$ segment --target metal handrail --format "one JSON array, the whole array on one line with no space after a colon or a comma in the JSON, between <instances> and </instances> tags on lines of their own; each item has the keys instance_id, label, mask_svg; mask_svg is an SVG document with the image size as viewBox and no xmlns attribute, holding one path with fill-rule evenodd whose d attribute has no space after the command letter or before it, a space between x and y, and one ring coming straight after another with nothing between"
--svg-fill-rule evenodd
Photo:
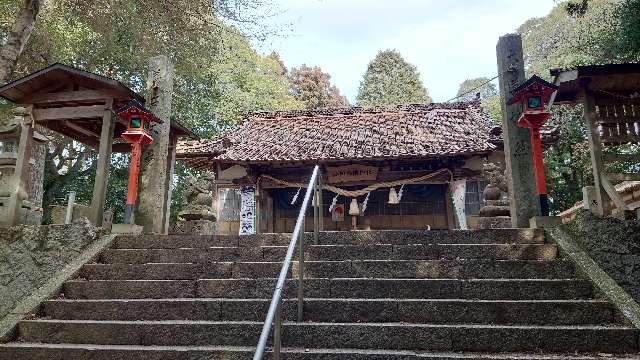
<instances>
[{"instance_id":1,"label":"metal handrail","mask_svg":"<svg viewBox=\"0 0 640 360\"><path fill-rule=\"evenodd\" d=\"M314 243L318 243L318 234L321 228L322 219L320 206L321 200L321 191L319 183L319 166L315 165L297 219L282 267L275 288L253 359L258 360L263 359L270 331L273 326L274 331L273 338L273 359L280 360L281 338L282 310L282 294L287 275L289 271L297 241L299 248L298 295L298 322L303 321L304 288L304 234L306 209L308 208L312 192L314 196L313 204L314 208Z\"/></svg>"}]
</instances>

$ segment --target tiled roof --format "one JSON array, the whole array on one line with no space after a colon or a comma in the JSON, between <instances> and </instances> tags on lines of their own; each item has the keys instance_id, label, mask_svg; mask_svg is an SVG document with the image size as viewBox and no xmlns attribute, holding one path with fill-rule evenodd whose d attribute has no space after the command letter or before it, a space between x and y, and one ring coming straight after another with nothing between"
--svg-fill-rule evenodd
<instances>
[{"instance_id":1,"label":"tiled roof","mask_svg":"<svg viewBox=\"0 0 640 360\"><path fill-rule=\"evenodd\" d=\"M250 113L243 124L216 138L196 141L183 141L178 143L177 154L179 158L206 158L211 161L247 163L254 162L339 160L350 159L373 159L445 156L486 152L496 149L496 137L490 133L494 123L480 108L479 102L364 108L359 107Z\"/></svg>"}]
</instances>

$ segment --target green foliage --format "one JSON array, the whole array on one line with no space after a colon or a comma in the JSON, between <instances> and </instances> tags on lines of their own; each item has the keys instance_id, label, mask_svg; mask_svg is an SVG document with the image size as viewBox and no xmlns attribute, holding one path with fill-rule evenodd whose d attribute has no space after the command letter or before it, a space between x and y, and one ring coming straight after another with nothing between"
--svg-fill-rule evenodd
<instances>
[{"instance_id":1,"label":"green foliage","mask_svg":"<svg viewBox=\"0 0 640 360\"><path fill-rule=\"evenodd\" d=\"M296 99L304 104L305 108L312 109L330 107L341 107L348 106L348 102L345 97L341 95L337 87L331 84L329 74L324 72L318 67L308 67L305 63L298 68L293 68L289 76L290 85L292 94Z\"/></svg>"},{"instance_id":2,"label":"green foliage","mask_svg":"<svg viewBox=\"0 0 640 360\"><path fill-rule=\"evenodd\" d=\"M517 31L522 34L526 69L529 75L536 74L549 79L549 68L569 68L581 65L640 61L640 0L583 0L571 3L565 2L558 4L548 16L528 20ZM573 108L553 106L554 124L560 127L559 140L545 151L546 174L549 184L552 211L559 212L572 206L582 198L581 187L593 184L590 160L589 148L586 139L586 132L580 107ZM623 150L627 152L639 151L631 147Z\"/></svg>"},{"instance_id":3,"label":"green foliage","mask_svg":"<svg viewBox=\"0 0 640 360\"><path fill-rule=\"evenodd\" d=\"M369 63L367 70L364 75L359 87L357 98L358 105L370 106L403 104L414 103L430 103L431 99L428 94L420 79L419 74L415 66L406 62L398 52L394 50L387 50L379 52L373 61Z\"/></svg>"},{"instance_id":4,"label":"green foliage","mask_svg":"<svg viewBox=\"0 0 640 360\"><path fill-rule=\"evenodd\" d=\"M237 29L247 26L257 31L253 35L263 36L258 19L267 0L169 0L165 1L147 0L58 0L47 2L43 5L29 42L20 57L13 78L17 78L55 62L63 63L120 80L136 91L143 93L146 88L147 65L149 57L161 54L167 54L175 64L174 93L172 103L172 116L204 137L214 135L240 121L244 112L251 110L269 110L301 108L302 104L295 100L289 92L288 78L280 71L278 62L258 54L251 46L248 37ZM55 140L47 157L44 206L61 201L70 190L78 191L78 202L86 204L90 201L96 160L95 152L62 137L50 134ZM117 220L122 216L128 173L128 157L113 155L109 180L107 206L112 208ZM15 15L19 2L15 0L0 3L0 40ZM179 195L182 184L178 174L176 188ZM239 25L235 28L220 20Z\"/></svg>"},{"instance_id":5,"label":"green foliage","mask_svg":"<svg viewBox=\"0 0 640 360\"><path fill-rule=\"evenodd\" d=\"M590 155L588 144L585 140L586 136L586 131L584 126L581 106L554 106L551 124L559 127L559 136L555 143L545 151L545 170L547 181L550 185L549 189L551 201L551 207L558 212L571 207L577 202L582 200L582 187L593 182Z\"/></svg>"},{"instance_id":6,"label":"green foliage","mask_svg":"<svg viewBox=\"0 0 640 360\"><path fill-rule=\"evenodd\" d=\"M472 101L476 99L476 95L479 94L483 109L498 123L501 121L501 116L500 99L498 91L494 83L489 82L489 78L481 77L480 78L468 79L461 83L457 95L457 101Z\"/></svg>"},{"instance_id":7,"label":"green foliage","mask_svg":"<svg viewBox=\"0 0 640 360\"><path fill-rule=\"evenodd\" d=\"M495 84L491 83L488 78L484 77L478 77L480 78L469 79L465 80L460 84L457 96L459 96L458 100L463 101L471 101L475 99L477 94L479 94L481 100L483 100L498 95L498 91L496 88Z\"/></svg>"}]
</instances>

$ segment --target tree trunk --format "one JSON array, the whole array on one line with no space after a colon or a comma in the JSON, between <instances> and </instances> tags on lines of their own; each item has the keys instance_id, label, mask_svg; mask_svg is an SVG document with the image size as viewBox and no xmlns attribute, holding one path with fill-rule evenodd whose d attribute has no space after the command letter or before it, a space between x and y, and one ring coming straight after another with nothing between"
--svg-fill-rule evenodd
<instances>
[{"instance_id":1,"label":"tree trunk","mask_svg":"<svg viewBox=\"0 0 640 360\"><path fill-rule=\"evenodd\" d=\"M40 8L41 0L24 0L21 8L10 31L7 35L7 40L0 50L0 84L6 83L10 78L16 66L18 59L30 37L32 31Z\"/></svg>"}]
</instances>

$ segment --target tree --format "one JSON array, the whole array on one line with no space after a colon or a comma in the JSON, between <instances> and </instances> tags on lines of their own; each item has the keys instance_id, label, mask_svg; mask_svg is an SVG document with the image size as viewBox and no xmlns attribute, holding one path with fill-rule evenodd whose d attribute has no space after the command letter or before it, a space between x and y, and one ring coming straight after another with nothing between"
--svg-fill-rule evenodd
<instances>
[{"instance_id":1,"label":"tree","mask_svg":"<svg viewBox=\"0 0 640 360\"><path fill-rule=\"evenodd\" d=\"M491 83L488 78L484 77L468 79L461 83L457 95L458 96L457 101L471 101L475 99L477 94L479 94L482 105L485 111L497 122L501 121L500 99L498 91L495 84Z\"/></svg>"},{"instance_id":2,"label":"tree","mask_svg":"<svg viewBox=\"0 0 640 360\"><path fill-rule=\"evenodd\" d=\"M479 94L481 100L483 100L498 95L498 92L496 88L495 84L491 83L488 78L484 77L478 77L480 78L467 79L462 82L459 87L457 95L459 101L471 101L475 99L477 94Z\"/></svg>"},{"instance_id":3,"label":"tree","mask_svg":"<svg viewBox=\"0 0 640 360\"><path fill-rule=\"evenodd\" d=\"M403 59L400 53L394 50L387 50L379 52L372 62L370 62L361 82L359 88L357 99L357 104L367 106L405 104L410 103L430 103L431 99L428 95L427 90L423 85L420 79L419 74L415 66L408 63Z\"/></svg>"},{"instance_id":4,"label":"tree","mask_svg":"<svg viewBox=\"0 0 640 360\"><path fill-rule=\"evenodd\" d=\"M330 107L341 107L348 106L348 102L345 97L341 95L339 89L330 83L330 75L324 72L318 67L308 67L305 63L298 68L293 68L289 77L291 91L294 97L305 105L305 108L312 109Z\"/></svg>"},{"instance_id":5,"label":"tree","mask_svg":"<svg viewBox=\"0 0 640 360\"><path fill-rule=\"evenodd\" d=\"M0 55L0 84L5 83L11 76L19 58L30 37L40 9L40 0L23 0L21 5L12 21L12 25L9 29L5 28L0 29L1 40ZM2 9L4 14L11 12L12 8L8 9ZM2 6L15 5L10 2ZM5 17L3 24L9 23Z\"/></svg>"},{"instance_id":6,"label":"tree","mask_svg":"<svg viewBox=\"0 0 640 360\"><path fill-rule=\"evenodd\" d=\"M279 72L277 63L258 54L251 46L247 36L234 27L224 24L219 17L241 19L236 16L237 11L263 2L251 0L218 0L214 1L172 0L166 1L144 0L58 0L44 2L28 42L19 57L11 78L19 77L55 62L60 62L118 79L138 92L144 92L148 57L159 54L169 54L176 67L172 116L203 136L211 136L239 121L243 113L249 110L285 109L302 107L289 93L288 79ZM78 190L78 202L89 203L95 172L95 152L56 134L47 134L54 140L47 157L44 206L59 201L70 190ZM117 222L125 198L128 156L113 155L112 159L107 202L113 209ZM0 5L0 18L11 24L18 14L16 1L10 6ZM0 39L7 39L8 29L0 28ZM177 189L182 186L183 173L177 173ZM223 7L224 2L232 2L239 7Z\"/></svg>"}]
</instances>

